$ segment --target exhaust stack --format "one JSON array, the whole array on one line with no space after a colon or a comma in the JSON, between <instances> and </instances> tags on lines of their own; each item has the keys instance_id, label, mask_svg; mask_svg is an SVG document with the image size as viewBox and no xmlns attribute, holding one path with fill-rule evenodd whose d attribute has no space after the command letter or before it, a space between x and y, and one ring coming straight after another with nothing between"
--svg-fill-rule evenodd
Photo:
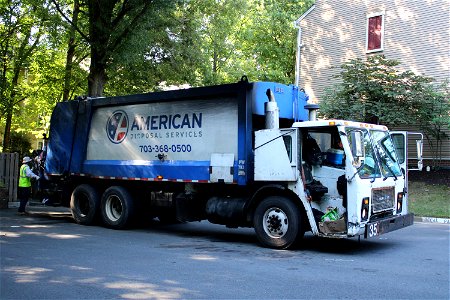
<instances>
[{"instance_id":1,"label":"exhaust stack","mask_svg":"<svg viewBox=\"0 0 450 300\"><path fill-rule=\"evenodd\" d=\"M309 121L316 121L317 119L317 110L319 109L319 105L317 104L308 104L303 107L307 110L308 110L308 117Z\"/></svg>"},{"instance_id":2,"label":"exhaust stack","mask_svg":"<svg viewBox=\"0 0 450 300\"><path fill-rule=\"evenodd\" d=\"M269 89L267 89L266 94L269 98L269 102L265 102L265 125L266 129L278 129L279 127L279 109L276 101L272 91Z\"/></svg>"}]
</instances>

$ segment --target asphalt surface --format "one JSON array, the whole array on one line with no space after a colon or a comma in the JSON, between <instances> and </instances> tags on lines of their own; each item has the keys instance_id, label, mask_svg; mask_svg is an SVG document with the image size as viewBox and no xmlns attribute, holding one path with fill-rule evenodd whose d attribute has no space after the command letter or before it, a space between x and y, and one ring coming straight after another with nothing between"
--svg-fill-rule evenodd
<instances>
[{"instance_id":1,"label":"asphalt surface","mask_svg":"<svg viewBox=\"0 0 450 300\"><path fill-rule=\"evenodd\" d=\"M447 224L417 223L412 226L370 240L346 239L321 239L306 235L303 245L290 251L260 248L252 229L229 229L223 226L200 222L166 226L152 224L130 230L112 230L99 226L81 226L74 223L67 208L55 207L29 206L30 215L18 217L16 209L0 210L0 249L1 253L0 299L313 299L449 299L449 228Z\"/></svg>"},{"instance_id":2,"label":"asphalt surface","mask_svg":"<svg viewBox=\"0 0 450 300\"><path fill-rule=\"evenodd\" d=\"M59 212L70 213L70 209L65 207L57 206L47 206L36 200L32 201L30 201L27 207L27 209L35 212L42 212L57 213ZM428 217L421 217L415 216L414 218L414 222L438 223L445 224L450 224L450 219L446 218ZM16 207L12 207L10 208L14 208Z\"/></svg>"}]
</instances>

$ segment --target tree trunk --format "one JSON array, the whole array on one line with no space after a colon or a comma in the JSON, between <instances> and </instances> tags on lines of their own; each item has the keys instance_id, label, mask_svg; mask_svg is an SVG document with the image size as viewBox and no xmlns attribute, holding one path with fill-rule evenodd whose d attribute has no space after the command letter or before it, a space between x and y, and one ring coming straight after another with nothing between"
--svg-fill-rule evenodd
<instances>
[{"instance_id":1,"label":"tree trunk","mask_svg":"<svg viewBox=\"0 0 450 300\"><path fill-rule=\"evenodd\" d=\"M105 84L107 80L106 69L106 47L103 45L101 45L97 42L91 45L91 59L90 72L88 78L88 95L92 97L103 97L103 89Z\"/></svg>"},{"instance_id":2,"label":"tree trunk","mask_svg":"<svg viewBox=\"0 0 450 300\"><path fill-rule=\"evenodd\" d=\"M22 60L18 59L14 68L13 72L13 76L11 84L11 90L10 94L5 96L9 98L7 106L6 113L5 128L3 142L3 152L9 152L11 149L11 141L10 134L13 114L15 98L16 96L16 91L18 84L19 77L20 71L22 64Z\"/></svg>"},{"instance_id":3,"label":"tree trunk","mask_svg":"<svg viewBox=\"0 0 450 300\"><path fill-rule=\"evenodd\" d=\"M103 88L107 80L106 71L110 41L112 30L112 23L111 25L114 6L117 0L89 0L89 29L91 40L91 59L90 72L88 78L88 95L94 97L101 97L103 94Z\"/></svg>"},{"instance_id":4,"label":"tree trunk","mask_svg":"<svg viewBox=\"0 0 450 300\"><path fill-rule=\"evenodd\" d=\"M212 72L213 82L211 83L216 84L217 84L218 72L218 56L216 47L214 45L213 56Z\"/></svg>"},{"instance_id":5,"label":"tree trunk","mask_svg":"<svg viewBox=\"0 0 450 300\"><path fill-rule=\"evenodd\" d=\"M102 97L103 93L104 84L106 83L106 76L105 65L93 67L91 62L90 73L88 79L88 92L89 96L94 97Z\"/></svg>"},{"instance_id":6,"label":"tree trunk","mask_svg":"<svg viewBox=\"0 0 450 300\"><path fill-rule=\"evenodd\" d=\"M3 140L3 152L9 152L11 147L11 140L10 136L12 117L12 109L8 109L6 116L5 125L4 135Z\"/></svg>"},{"instance_id":7,"label":"tree trunk","mask_svg":"<svg viewBox=\"0 0 450 300\"><path fill-rule=\"evenodd\" d=\"M74 26L77 26L78 20L78 16L80 9L79 2L78 0L74 0L74 5L72 19L73 26L70 27L67 55L66 58L65 77L64 79L63 100L69 100L71 87L70 85L72 76L73 60L76 45L75 40L75 31L76 31Z\"/></svg>"}]
</instances>

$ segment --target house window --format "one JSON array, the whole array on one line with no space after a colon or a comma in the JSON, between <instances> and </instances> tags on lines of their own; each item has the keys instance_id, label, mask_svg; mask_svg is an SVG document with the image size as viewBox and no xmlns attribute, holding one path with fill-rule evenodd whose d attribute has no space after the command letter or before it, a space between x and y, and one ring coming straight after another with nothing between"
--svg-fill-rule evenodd
<instances>
[{"instance_id":1,"label":"house window","mask_svg":"<svg viewBox=\"0 0 450 300\"><path fill-rule=\"evenodd\" d=\"M384 13L378 13L372 14L367 15L366 39L366 52L368 53L380 51L383 51L384 41Z\"/></svg>"}]
</instances>

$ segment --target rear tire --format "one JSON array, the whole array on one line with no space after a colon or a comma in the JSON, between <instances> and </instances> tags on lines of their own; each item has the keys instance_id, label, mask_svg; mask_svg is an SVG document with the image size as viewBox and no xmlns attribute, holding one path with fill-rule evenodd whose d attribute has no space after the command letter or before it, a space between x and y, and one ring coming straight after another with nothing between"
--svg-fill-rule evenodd
<instances>
[{"instance_id":1,"label":"rear tire","mask_svg":"<svg viewBox=\"0 0 450 300\"><path fill-rule=\"evenodd\" d=\"M70 203L70 207L74 220L78 223L84 225L92 225L96 221L98 213L99 203L100 203L98 194L96 190L91 186L87 184L81 184L74 189L72 193Z\"/></svg>"},{"instance_id":2,"label":"rear tire","mask_svg":"<svg viewBox=\"0 0 450 300\"><path fill-rule=\"evenodd\" d=\"M101 205L102 218L105 225L111 228L116 229L122 229L126 227L130 222L132 218L134 211L133 198L125 188L118 186L112 186L105 191L102 196Z\"/></svg>"},{"instance_id":3,"label":"rear tire","mask_svg":"<svg viewBox=\"0 0 450 300\"><path fill-rule=\"evenodd\" d=\"M255 232L260 243L266 247L278 249L284 249L288 248L294 244L297 238L301 238L301 230L300 225L301 223L300 212L297 206L288 198L276 196L272 196L263 200L257 207L254 214L253 223Z\"/></svg>"}]
</instances>

